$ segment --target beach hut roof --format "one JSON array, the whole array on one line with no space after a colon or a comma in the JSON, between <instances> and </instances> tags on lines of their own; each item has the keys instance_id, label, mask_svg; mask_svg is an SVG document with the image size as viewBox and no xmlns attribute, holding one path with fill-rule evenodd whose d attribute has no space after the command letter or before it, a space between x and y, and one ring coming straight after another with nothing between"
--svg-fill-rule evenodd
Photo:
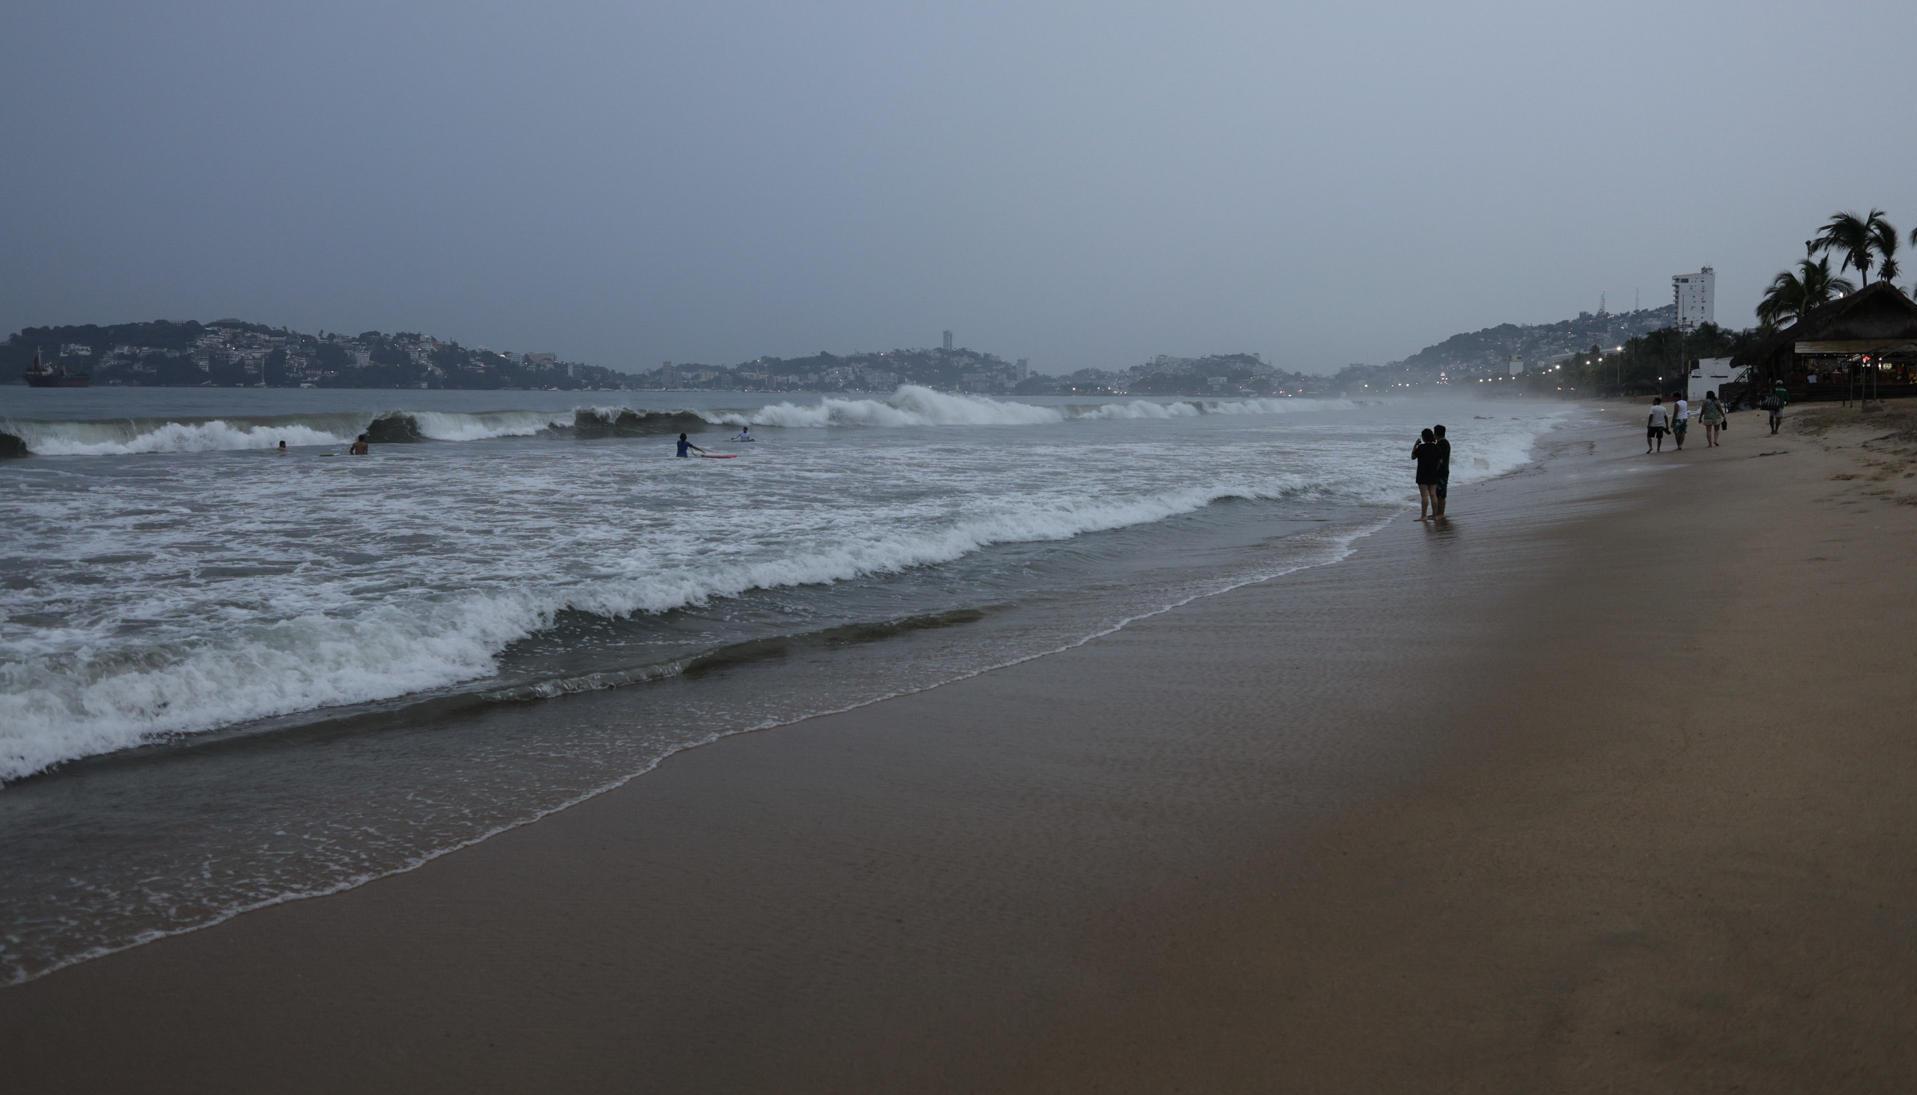
<instances>
[{"instance_id":1,"label":"beach hut roof","mask_svg":"<svg viewBox=\"0 0 1917 1095\"><path fill-rule=\"evenodd\" d=\"M1813 309L1803 317L1733 358L1733 367L1742 367L1769 360L1780 353L1787 353L1799 342L1917 341L1917 304L1891 282L1881 281Z\"/></svg>"}]
</instances>

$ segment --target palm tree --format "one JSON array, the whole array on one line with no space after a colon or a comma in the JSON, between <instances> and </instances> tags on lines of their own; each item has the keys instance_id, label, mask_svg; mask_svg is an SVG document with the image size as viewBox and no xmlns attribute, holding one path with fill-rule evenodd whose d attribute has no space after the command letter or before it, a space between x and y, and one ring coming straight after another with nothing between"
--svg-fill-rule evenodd
<instances>
[{"instance_id":1,"label":"palm tree","mask_svg":"<svg viewBox=\"0 0 1917 1095\"><path fill-rule=\"evenodd\" d=\"M1884 239L1894 236L1895 231L1884 218L1883 211L1873 208L1865 218L1848 211L1835 213L1810 245L1814 250L1826 253L1836 250L1842 257L1842 268L1856 268L1860 274L1864 285L1869 285L1869 274Z\"/></svg>"},{"instance_id":2,"label":"palm tree","mask_svg":"<svg viewBox=\"0 0 1917 1095\"><path fill-rule=\"evenodd\" d=\"M1898 246L1899 240L1895 230L1889 230L1878 238L1877 245L1880 256L1879 267L1880 278L1885 281L1894 282L1901 272L1895 256Z\"/></svg>"},{"instance_id":3,"label":"palm tree","mask_svg":"<svg viewBox=\"0 0 1917 1095\"><path fill-rule=\"evenodd\" d=\"M1814 260L1807 258L1800 261L1796 272L1784 271L1775 276L1756 309L1756 316L1764 326L1777 327L1801 318L1813 308L1852 291L1854 287L1847 279L1832 276L1828 256Z\"/></svg>"}]
</instances>

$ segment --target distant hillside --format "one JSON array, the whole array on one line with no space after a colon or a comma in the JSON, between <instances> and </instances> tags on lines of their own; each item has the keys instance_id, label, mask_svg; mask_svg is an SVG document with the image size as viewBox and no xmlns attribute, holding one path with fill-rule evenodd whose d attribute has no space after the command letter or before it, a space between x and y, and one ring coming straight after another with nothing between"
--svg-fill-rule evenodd
<instances>
[{"instance_id":1,"label":"distant hillside","mask_svg":"<svg viewBox=\"0 0 1917 1095\"><path fill-rule=\"evenodd\" d=\"M966 348L912 349L762 358L730 366L674 362L635 376L596 366L559 361L554 355L473 348L412 332L302 333L233 319L25 328L0 345L0 383L18 383L36 350L103 385L436 388L609 389L613 388L887 392L906 384L988 395L1054 395L1255 396L1353 394L1511 375L1513 362L1532 374L1598 345L1608 351L1673 324L1673 306L1617 314L1589 313L1551 324L1504 324L1450 337L1386 366L1352 364L1329 378L1273 368L1255 354L1229 353L1192 357L1160 356L1122 370L1083 369L1062 377L1032 373L1025 363Z\"/></svg>"},{"instance_id":2,"label":"distant hillside","mask_svg":"<svg viewBox=\"0 0 1917 1095\"><path fill-rule=\"evenodd\" d=\"M1025 364L1006 361L994 354L962 348L947 349L904 349L836 355L825 351L799 357L763 357L728 367L694 363L669 363L638 375L636 383L649 388L781 391L888 391L907 383L948 391L1008 394L1026 375Z\"/></svg>"},{"instance_id":3,"label":"distant hillside","mask_svg":"<svg viewBox=\"0 0 1917 1095\"><path fill-rule=\"evenodd\" d=\"M75 371L90 374L95 385L498 389L503 388L558 389L619 388L632 378L607 368L560 361L554 354L502 352L468 347L412 332L313 335L225 318L207 323L173 321L23 328L0 346L0 382L19 383L36 352Z\"/></svg>"},{"instance_id":4,"label":"distant hillside","mask_svg":"<svg viewBox=\"0 0 1917 1095\"><path fill-rule=\"evenodd\" d=\"M1386 367L1424 373L1448 371L1469 375L1481 372L1504 372L1514 358L1531 369L1554 357L1587 350L1594 346L1609 347L1622 345L1629 339L1671 326L1675 318L1674 305L1621 313L1580 313L1576 318L1548 324L1527 325L1507 324L1454 335Z\"/></svg>"}]
</instances>

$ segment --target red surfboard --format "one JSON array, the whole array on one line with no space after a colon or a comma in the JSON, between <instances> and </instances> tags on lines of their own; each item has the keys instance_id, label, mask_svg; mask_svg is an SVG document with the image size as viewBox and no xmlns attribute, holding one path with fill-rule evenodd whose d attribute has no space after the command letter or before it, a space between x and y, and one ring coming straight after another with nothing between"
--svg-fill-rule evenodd
<instances>
[{"instance_id":1,"label":"red surfboard","mask_svg":"<svg viewBox=\"0 0 1917 1095\"><path fill-rule=\"evenodd\" d=\"M724 454L702 453L702 458L711 459L735 459L738 454Z\"/></svg>"}]
</instances>

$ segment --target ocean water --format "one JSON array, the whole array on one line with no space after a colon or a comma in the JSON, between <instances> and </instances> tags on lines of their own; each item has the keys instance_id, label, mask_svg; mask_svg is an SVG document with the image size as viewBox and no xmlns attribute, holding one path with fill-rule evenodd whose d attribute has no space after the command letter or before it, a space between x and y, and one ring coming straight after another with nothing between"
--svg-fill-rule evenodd
<instances>
[{"instance_id":1,"label":"ocean water","mask_svg":"<svg viewBox=\"0 0 1917 1095\"><path fill-rule=\"evenodd\" d=\"M1440 419L1451 427L1456 485L1514 470L1563 412L1543 405L1286 400L994 400L907 388L873 397L602 393L0 389L0 425L37 455L0 464L0 878L0 982L294 897L330 891L403 869L637 776L680 748L932 686L1071 646L1194 598L1336 561L1415 498L1408 450L1418 428ZM380 436L418 436L360 459L337 454L378 419ZM728 460L674 459L672 440L681 429ZM747 421L759 441L727 441Z\"/></svg>"}]
</instances>

